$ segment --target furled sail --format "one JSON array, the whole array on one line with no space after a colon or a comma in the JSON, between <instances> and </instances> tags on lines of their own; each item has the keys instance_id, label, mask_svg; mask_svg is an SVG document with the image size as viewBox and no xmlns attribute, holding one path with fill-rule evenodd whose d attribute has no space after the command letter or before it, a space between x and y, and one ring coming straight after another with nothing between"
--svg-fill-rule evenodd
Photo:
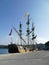
<instances>
[{"instance_id":1,"label":"furled sail","mask_svg":"<svg viewBox=\"0 0 49 65\"><path fill-rule=\"evenodd\" d=\"M12 30L11 28L9 35L10 37L12 34Z\"/></svg>"}]
</instances>

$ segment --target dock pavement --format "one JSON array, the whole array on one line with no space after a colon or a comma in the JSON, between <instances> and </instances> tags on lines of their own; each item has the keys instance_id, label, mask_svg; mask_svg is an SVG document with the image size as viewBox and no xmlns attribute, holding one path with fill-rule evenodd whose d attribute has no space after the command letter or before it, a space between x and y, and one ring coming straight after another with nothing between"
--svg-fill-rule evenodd
<instances>
[{"instance_id":1,"label":"dock pavement","mask_svg":"<svg viewBox=\"0 0 49 65\"><path fill-rule=\"evenodd\" d=\"M49 65L49 51L34 51L32 52L20 53L7 54L0 54L0 65Z\"/></svg>"}]
</instances>

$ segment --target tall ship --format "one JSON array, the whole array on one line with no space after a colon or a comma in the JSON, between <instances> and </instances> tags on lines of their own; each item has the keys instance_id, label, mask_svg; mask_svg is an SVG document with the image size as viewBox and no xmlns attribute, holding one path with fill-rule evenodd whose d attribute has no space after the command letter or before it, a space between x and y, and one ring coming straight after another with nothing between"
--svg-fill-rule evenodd
<instances>
[{"instance_id":1,"label":"tall ship","mask_svg":"<svg viewBox=\"0 0 49 65\"><path fill-rule=\"evenodd\" d=\"M27 25L27 30L26 31L27 34L24 36L27 37L25 41L25 38L22 36L22 33L23 31L22 31L22 23L20 22L20 24L19 24L19 31L16 30L16 28L13 26L13 28L11 29L10 33L9 33L9 36L11 36L11 33L12 33L12 29L14 29L15 32L17 33L18 36L19 36L19 40L21 41L18 44L15 44L11 41L11 43L8 45L8 51L9 53L22 53L22 52L32 52L33 50L35 50L35 39L36 39L36 36L34 32L35 29L35 27L34 27L34 23L32 23L32 27L30 32L30 14L27 14L27 22L26 22L26 25ZM30 37L31 37L31 38ZM27 41L26 41L27 40ZM20 43L20 44L19 44Z\"/></svg>"}]
</instances>

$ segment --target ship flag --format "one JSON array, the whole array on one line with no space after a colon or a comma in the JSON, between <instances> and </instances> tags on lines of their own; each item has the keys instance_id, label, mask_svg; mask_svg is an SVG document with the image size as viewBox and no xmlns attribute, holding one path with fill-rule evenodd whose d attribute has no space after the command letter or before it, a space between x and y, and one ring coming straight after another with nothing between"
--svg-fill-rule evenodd
<instances>
[{"instance_id":1,"label":"ship flag","mask_svg":"<svg viewBox=\"0 0 49 65\"><path fill-rule=\"evenodd\" d=\"M12 30L11 28L9 35L10 37L12 34Z\"/></svg>"}]
</instances>

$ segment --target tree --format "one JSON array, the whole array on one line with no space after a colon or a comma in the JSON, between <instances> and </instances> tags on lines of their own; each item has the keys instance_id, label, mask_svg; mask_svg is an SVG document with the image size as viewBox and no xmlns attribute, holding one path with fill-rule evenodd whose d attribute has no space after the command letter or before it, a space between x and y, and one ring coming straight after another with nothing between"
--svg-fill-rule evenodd
<instances>
[{"instance_id":1,"label":"tree","mask_svg":"<svg viewBox=\"0 0 49 65\"><path fill-rule=\"evenodd\" d=\"M47 50L49 50L49 42L48 40L45 44L46 51Z\"/></svg>"}]
</instances>

